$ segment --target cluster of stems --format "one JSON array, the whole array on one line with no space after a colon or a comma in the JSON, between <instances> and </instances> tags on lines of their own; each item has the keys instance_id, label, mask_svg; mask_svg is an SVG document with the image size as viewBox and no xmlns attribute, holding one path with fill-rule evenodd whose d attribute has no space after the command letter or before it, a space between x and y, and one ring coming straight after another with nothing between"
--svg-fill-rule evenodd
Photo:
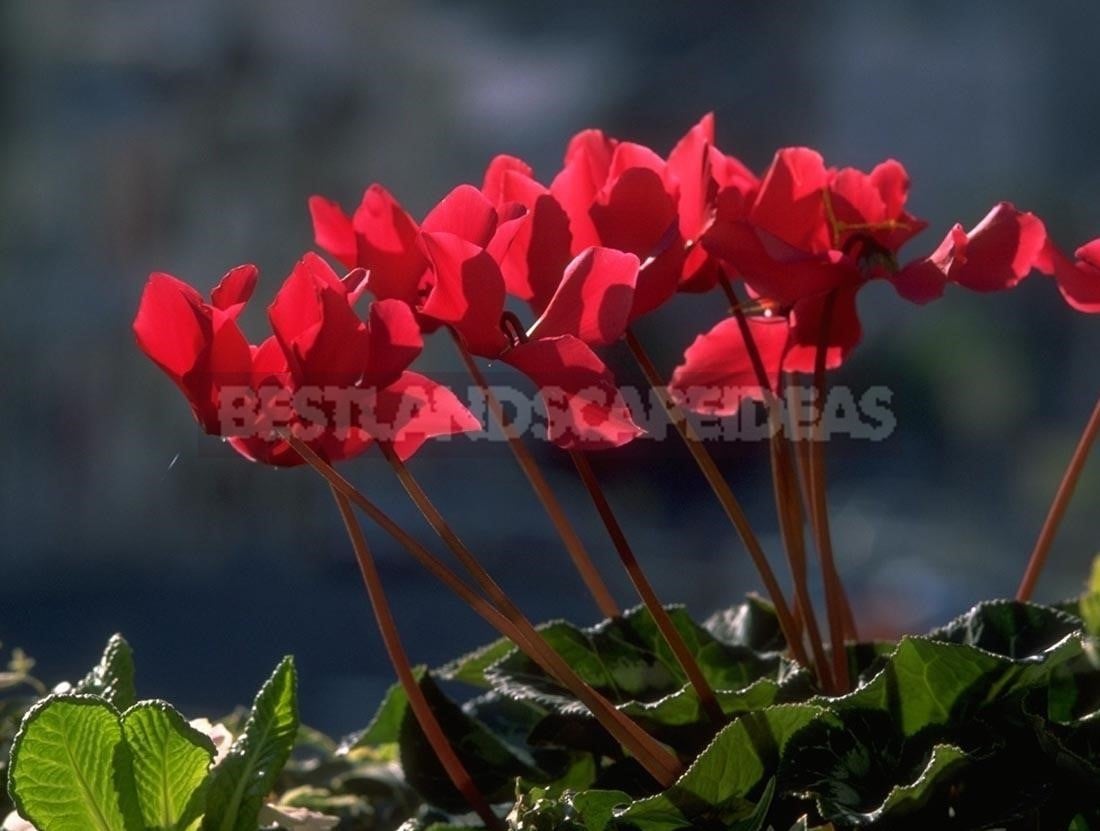
<instances>
[{"instance_id":1,"label":"cluster of stems","mask_svg":"<svg viewBox=\"0 0 1100 831\"><path fill-rule=\"evenodd\" d=\"M758 537L722 472L681 407L673 399L661 374L634 332L627 330L625 343L748 553L772 603L791 658L810 671L825 694L848 693L852 683L845 644L858 639L854 617L835 560L827 508L825 457L826 352L833 299L827 299L813 375L815 402L809 433L803 433L798 416L786 420L781 402L787 388L782 379L777 389L769 378L746 315L753 307L738 296L729 279L720 283L738 325L761 390L769 421L771 475L778 526L789 570L791 601L787 597ZM681 775L684 763L587 683L553 649L454 531L392 447L381 443L382 452L409 497L466 573L465 578L451 569L292 433L281 434L328 483L351 541L387 652L417 721L452 783L490 830L504 827L443 731L425 697L403 647L375 563L352 506L357 507L439 581L585 705L611 736L665 789ZM727 721L716 694L645 573L585 452L573 449L569 457L635 590L656 624L717 732ZM598 610L609 619L621 616L620 608L530 450L507 419L504 409L460 337L454 336L456 348L518 464L546 512ZM1090 449L1100 429L1100 405L1098 401L1049 512L1017 596L1028 600ZM816 548L824 592L827 642L813 605L809 583L807 529Z\"/></svg>"}]
</instances>

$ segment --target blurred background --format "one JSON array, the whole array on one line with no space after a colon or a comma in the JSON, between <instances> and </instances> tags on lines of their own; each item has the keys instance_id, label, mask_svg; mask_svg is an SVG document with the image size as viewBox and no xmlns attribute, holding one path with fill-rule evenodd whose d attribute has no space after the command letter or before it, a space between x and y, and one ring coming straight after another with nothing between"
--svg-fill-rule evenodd
<instances>
[{"instance_id":1,"label":"blurred background","mask_svg":"<svg viewBox=\"0 0 1100 831\"><path fill-rule=\"evenodd\" d=\"M305 198L319 192L353 207L367 183L381 180L418 217L459 181L480 183L485 164L498 151L522 156L549 179L571 134L591 125L666 151L704 112L716 111L720 146L760 171L780 145L812 144L834 165L868 167L892 155L912 174L911 210L932 224L906 251L910 258L930 252L955 220L970 228L1001 198L1038 213L1068 251L1100 233L1098 4L1081 2L1040 10L1028 2L871 4L593 3L294 2L5 0L0 6L0 325L4 394L0 420L0 641L28 649L47 683L83 674L113 631L121 630L136 648L141 694L172 698L191 715L220 713L246 700L282 653L298 655L304 720L335 733L363 726L391 678L348 545L326 488L307 470L275 471L246 463L197 429L180 394L134 346L130 325L148 272L166 270L206 290L233 264L255 262L263 277L245 327L258 338L265 305L296 259L313 245ZM860 295L865 339L836 382L891 388L898 429L885 441L829 444L833 528L838 554L864 630L880 634L924 630L983 598L1013 593L1059 477L1100 387L1100 321L1070 312L1050 282L1036 275L1014 292L984 298L957 290L928 308L910 306L881 284ZM597 465L642 559L665 598L704 616L759 587L746 557L679 442L669 439L599 456ZM547 521L504 446L460 441L429 447L412 466L454 525L534 618L597 619ZM491 637L481 622L437 588L386 539L368 528L414 660L436 664ZM1038 599L1076 594L1098 544L1099 459L1093 459L1059 536ZM722 301L710 295L681 298L641 326L641 336L669 372L695 334L722 317ZM765 448L741 442L714 449L779 564ZM538 450L588 545L624 604L632 595L563 456ZM371 454L344 470L398 520L430 538L381 460ZM425 354L423 368L458 380L456 358L442 341ZM633 380L624 354L609 356Z\"/></svg>"}]
</instances>

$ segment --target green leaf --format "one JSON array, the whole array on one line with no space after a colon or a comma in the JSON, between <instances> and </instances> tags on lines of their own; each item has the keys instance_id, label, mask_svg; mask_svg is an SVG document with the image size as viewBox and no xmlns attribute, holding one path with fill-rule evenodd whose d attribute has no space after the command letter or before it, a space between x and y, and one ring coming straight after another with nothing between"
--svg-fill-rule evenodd
<instances>
[{"instance_id":1,"label":"green leaf","mask_svg":"<svg viewBox=\"0 0 1100 831\"><path fill-rule=\"evenodd\" d=\"M775 770L788 742L799 732L816 721L833 718L822 708L813 705L778 705L742 716L722 730L685 773L671 788L655 796L639 800L615 814L615 826L643 828L647 831L661 831L697 827L759 828L763 820L759 802L771 799Z\"/></svg>"},{"instance_id":2,"label":"green leaf","mask_svg":"<svg viewBox=\"0 0 1100 831\"><path fill-rule=\"evenodd\" d=\"M618 618L584 630L559 620L539 627L541 635L583 679L615 703L655 701L679 690L688 680L647 610L639 606ZM773 674L779 665L777 656L761 656L748 647L722 643L709 632L693 622L682 607L672 606L668 610L675 626L699 664L704 675L714 689L735 690L745 687L763 676ZM530 700L568 712L584 712L572 696L532 661L516 649L484 671L497 691L522 700Z\"/></svg>"},{"instance_id":3,"label":"green leaf","mask_svg":"<svg viewBox=\"0 0 1100 831\"><path fill-rule=\"evenodd\" d=\"M401 725L408 707L408 699L403 687L399 682L395 682L388 690L374 716L366 728L345 738L341 742L337 752L343 755L357 748L374 748L396 743L400 735ZM422 681L428 671L425 666L417 666L412 669L413 674L418 683Z\"/></svg>"},{"instance_id":4,"label":"green leaf","mask_svg":"<svg viewBox=\"0 0 1100 831\"><path fill-rule=\"evenodd\" d=\"M872 824L882 819L914 811L928 801L934 790L946 776L968 760L967 754L960 748L947 744L936 744L933 749L926 765L916 780L909 784L894 787L879 808L865 815L863 824Z\"/></svg>"},{"instance_id":5,"label":"green leaf","mask_svg":"<svg viewBox=\"0 0 1100 831\"><path fill-rule=\"evenodd\" d=\"M1087 586L1087 590L1082 595L1079 602L1079 612L1085 623L1087 632L1094 637L1100 636L1100 555L1093 559L1090 576Z\"/></svg>"},{"instance_id":6,"label":"green leaf","mask_svg":"<svg viewBox=\"0 0 1100 831\"><path fill-rule=\"evenodd\" d=\"M88 695L65 694L46 698L28 712L12 747L9 787L18 812L42 831L135 831L141 827L131 772L131 761L117 711L101 698Z\"/></svg>"},{"instance_id":7,"label":"green leaf","mask_svg":"<svg viewBox=\"0 0 1100 831\"><path fill-rule=\"evenodd\" d=\"M520 758L515 749L507 745L477 720L468 715L442 692L429 674L425 674L420 686L445 735L479 790L491 801L507 799L514 794L514 784L517 777L544 778L529 760ZM407 781L425 800L446 810L460 812L468 810L466 801L454 786L443 768L410 707L403 714L399 739L401 764Z\"/></svg>"},{"instance_id":8,"label":"green leaf","mask_svg":"<svg viewBox=\"0 0 1100 831\"><path fill-rule=\"evenodd\" d=\"M266 796L287 760L294 745L299 722L297 709L296 676L293 659L285 657L257 694L242 733L238 736L227 755L214 769L208 785L205 814L202 825L203 831L255 831L259 812Z\"/></svg>"},{"instance_id":9,"label":"green leaf","mask_svg":"<svg viewBox=\"0 0 1100 831\"><path fill-rule=\"evenodd\" d=\"M977 647L993 654L1013 659L1023 659L1043 652L1067 636L1081 630L1081 619L1050 607L1013 601L998 600L980 603L945 626L930 632L927 637L934 640Z\"/></svg>"},{"instance_id":10,"label":"green leaf","mask_svg":"<svg viewBox=\"0 0 1100 831\"><path fill-rule=\"evenodd\" d=\"M745 603L714 613L703 623L703 627L719 641L728 645L746 647L756 652L779 652L784 650L786 645L774 606L767 600L757 595L750 594Z\"/></svg>"},{"instance_id":11,"label":"green leaf","mask_svg":"<svg viewBox=\"0 0 1100 831\"><path fill-rule=\"evenodd\" d=\"M121 712L132 706L136 700L134 677L135 673L132 649L122 635L116 633L110 637L99 662L81 681L74 685L73 692L97 695L104 699Z\"/></svg>"},{"instance_id":12,"label":"green leaf","mask_svg":"<svg viewBox=\"0 0 1100 831\"><path fill-rule=\"evenodd\" d=\"M694 687L688 684L670 695L652 702L628 702L619 707L620 711L637 720L656 726L674 727L691 725L705 722L709 723ZM776 702L781 686L771 678L762 678L739 690L717 690L715 694L724 713L730 717L772 705Z\"/></svg>"},{"instance_id":13,"label":"green leaf","mask_svg":"<svg viewBox=\"0 0 1100 831\"><path fill-rule=\"evenodd\" d=\"M508 638L501 638L461 657L432 672L438 677L450 681L460 681L476 687L489 688L492 682L486 675L486 670L515 649L515 645Z\"/></svg>"},{"instance_id":14,"label":"green leaf","mask_svg":"<svg viewBox=\"0 0 1100 831\"><path fill-rule=\"evenodd\" d=\"M856 709L883 710L890 713L903 735L908 737L927 727L960 721L987 704L1049 682L1054 671L1082 653L1080 637L1072 633L1045 650L1020 659L1002 657L975 646L916 637L903 638L878 674L851 694L837 699L818 698L812 701L837 710Z\"/></svg>"},{"instance_id":15,"label":"green leaf","mask_svg":"<svg viewBox=\"0 0 1100 831\"><path fill-rule=\"evenodd\" d=\"M202 787L215 751L212 741L205 735L191 727L180 713L163 701L142 701L122 714L123 734L133 757L133 779L145 827L149 831L181 831L195 827L202 812L204 792Z\"/></svg>"},{"instance_id":16,"label":"green leaf","mask_svg":"<svg viewBox=\"0 0 1100 831\"><path fill-rule=\"evenodd\" d=\"M630 795L621 791L601 790L593 789L569 795L567 801L576 816L586 831L604 831L612 820L616 809L628 807L631 801Z\"/></svg>"}]
</instances>

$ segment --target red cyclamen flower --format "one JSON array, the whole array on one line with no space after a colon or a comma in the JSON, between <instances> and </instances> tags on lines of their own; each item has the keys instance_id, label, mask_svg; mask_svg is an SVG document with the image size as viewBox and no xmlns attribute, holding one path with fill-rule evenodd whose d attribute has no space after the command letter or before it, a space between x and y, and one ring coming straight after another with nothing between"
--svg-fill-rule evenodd
<instances>
[{"instance_id":1,"label":"red cyclamen flower","mask_svg":"<svg viewBox=\"0 0 1100 831\"><path fill-rule=\"evenodd\" d=\"M467 185L455 189L418 226L380 186L371 186L354 218L348 219L333 204L314 196L311 205L317 242L346 263L369 269L366 287L380 296L399 298L414 308L424 329L449 326L473 354L510 363L537 383L550 414L549 439L560 446L594 448L622 445L639 435L607 366L588 346L620 337L632 303L638 268L638 258L605 249L591 249L571 257L566 219L559 211L555 233L552 196L541 202L526 180L501 181L500 188L532 202L530 213L517 197L496 209L480 191ZM529 334L507 333L502 326L508 282L529 281L533 275L545 296L542 321ZM529 254L537 254L533 269L526 267ZM535 288L528 282L529 298L535 298Z\"/></svg>"},{"instance_id":2,"label":"red cyclamen flower","mask_svg":"<svg viewBox=\"0 0 1100 831\"><path fill-rule=\"evenodd\" d=\"M851 168L827 168L820 154L808 148L780 149L756 190L746 187L723 202L720 191L712 224L703 237L703 245L729 272L743 280L752 299L786 321L789 337L785 348L772 356L786 371L813 371L819 344L826 344L826 367L835 368L860 341L861 331L855 300L859 288L870 278L889 276L898 248L926 226L904 210L910 181L902 165L890 159L867 173ZM728 327L713 333L719 344L734 331ZM694 355L704 354L703 345L697 342ZM690 360L680 374L692 374ZM777 330L769 329L773 341Z\"/></svg>"},{"instance_id":3,"label":"red cyclamen flower","mask_svg":"<svg viewBox=\"0 0 1100 831\"><path fill-rule=\"evenodd\" d=\"M342 280L316 255L306 255L295 267L268 310L274 334L258 346L248 345L235 320L255 285L257 273L253 266L242 266L228 273L207 303L194 289L169 275L154 274L149 279L133 326L140 346L182 389L205 432L226 437L233 448L247 458L275 465L295 465L302 461L277 432L280 428L293 431L330 462L361 454L375 440L391 441L402 459L412 455L427 438L478 429L480 425L447 389L406 369L419 353L423 342L416 320L404 302L383 301L372 304L366 322L360 319L352 307L363 291L364 271L352 271Z\"/></svg>"}]
</instances>

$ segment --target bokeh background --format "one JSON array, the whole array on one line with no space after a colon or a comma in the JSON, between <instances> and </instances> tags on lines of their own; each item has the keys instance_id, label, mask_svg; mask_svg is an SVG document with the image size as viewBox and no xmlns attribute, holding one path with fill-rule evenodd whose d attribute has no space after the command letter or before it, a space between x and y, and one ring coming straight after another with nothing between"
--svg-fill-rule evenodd
<instances>
[{"instance_id":1,"label":"bokeh background","mask_svg":"<svg viewBox=\"0 0 1100 831\"><path fill-rule=\"evenodd\" d=\"M418 216L459 181L477 182L495 152L519 154L549 178L570 135L590 125L667 150L706 110L717 113L720 145L759 171L782 145L812 144L833 164L867 167L890 155L905 162L913 181L911 208L932 224L907 253L927 254L956 219L970 227L1000 198L1039 213L1066 249L1100 234L1098 4L904 2L807 4L662 3L368 2L79 0L6 0L0 6L0 334L4 393L0 424L0 641L30 650L49 683L84 672L112 631L122 630L137 649L141 693L172 698L192 714L223 712L248 698L281 653L300 659L304 720L336 733L363 725L391 678L352 559L327 491L308 471L274 471L247 464L197 430L180 395L134 347L130 325L147 272L163 269L206 288L234 263L256 262L264 275L246 326L258 335L267 299L312 240L305 199L320 192L353 206L367 183L381 180ZM984 298L956 291L926 309L909 306L883 284L860 296L866 339L837 380L857 388L890 386L899 427L886 441L831 443L831 494L838 555L866 629L881 633L920 630L982 598L1012 593L1065 462L1100 386L1100 321L1069 312L1050 283L1036 276L1012 293ZM736 601L758 581L680 444L666 440L599 457L599 469L661 594L702 614ZM533 616L596 620L547 522L503 446L457 442L429 448L413 466L455 525ZM414 659L433 664L488 639L487 629L433 585L385 538L371 533ZM1093 461L1063 527L1039 595L1050 600L1077 592L1097 543L1100 461ZM720 317L722 302L710 296L681 299L641 327L667 372L694 334ZM740 443L716 449L770 549L777 551L764 448ZM560 456L542 451L573 517L624 603L630 596L596 520ZM405 524L424 529L381 462L372 456L349 465L348 473ZM429 371L458 370L445 343L424 356Z\"/></svg>"}]
</instances>

